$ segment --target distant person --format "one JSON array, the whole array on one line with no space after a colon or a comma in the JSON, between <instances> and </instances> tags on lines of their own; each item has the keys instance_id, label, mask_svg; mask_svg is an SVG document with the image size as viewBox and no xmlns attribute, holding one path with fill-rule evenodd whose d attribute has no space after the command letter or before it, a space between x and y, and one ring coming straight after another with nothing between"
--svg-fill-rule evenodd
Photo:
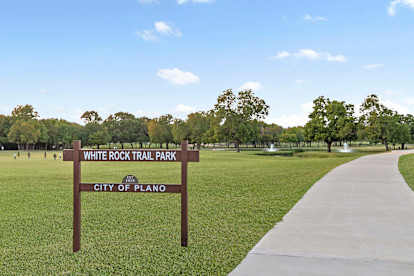
<instances>
[{"instance_id":1,"label":"distant person","mask_svg":"<svg viewBox=\"0 0 414 276\"><path fill-rule=\"evenodd\" d=\"M62 155L60 151L59 156L59 160L61 160Z\"/></svg>"},{"instance_id":2,"label":"distant person","mask_svg":"<svg viewBox=\"0 0 414 276\"><path fill-rule=\"evenodd\" d=\"M55 152L54 154L53 157L54 155L54 159L56 162L56 158L57 156Z\"/></svg>"},{"instance_id":3,"label":"distant person","mask_svg":"<svg viewBox=\"0 0 414 276\"><path fill-rule=\"evenodd\" d=\"M28 152L28 157L30 160L30 152Z\"/></svg>"},{"instance_id":4,"label":"distant person","mask_svg":"<svg viewBox=\"0 0 414 276\"><path fill-rule=\"evenodd\" d=\"M46 158L47 154L45 150L44 154L44 158Z\"/></svg>"},{"instance_id":5,"label":"distant person","mask_svg":"<svg viewBox=\"0 0 414 276\"><path fill-rule=\"evenodd\" d=\"M4 151L4 146L1 147L2 151Z\"/></svg>"},{"instance_id":6,"label":"distant person","mask_svg":"<svg viewBox=\"0 0 414 276\"><path fill-rule=\"evenodd\" d=\"M14 153L14 159L16 159L16 153Z\"/></svg>"},{"instance_id":7,"label":"distant person","mask_svg":"<svg viewBox=\"0 0 414 276\"><path fill-rule=\"evenodd\" d=\"M20 157L20 152L19 150L17 156Z\"/></svg>"}]
</instances>

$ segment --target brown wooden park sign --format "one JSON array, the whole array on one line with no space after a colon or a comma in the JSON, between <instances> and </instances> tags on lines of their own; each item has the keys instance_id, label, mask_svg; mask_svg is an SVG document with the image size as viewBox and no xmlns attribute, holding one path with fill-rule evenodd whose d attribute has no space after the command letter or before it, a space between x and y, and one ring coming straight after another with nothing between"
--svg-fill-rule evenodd
<instances>
[{"instance_id":1,"label":"brown wooden park sign","mask_svg":"<svg viewBox=\"0 0 414 276\"><path fill-rule=\"evenodd\" d=\"M63 150L63 161L73 161L73 223L73 252L80 250L81 236L81 192L145 192L168 193L181 193L181 246L187 246L188 242L188 208L187 175L188 162L199 162L199 151L192 150L188 150L188 141L181 141L181 150L144 150L140 149L124 150L101 150L81 149L81 141L74 141L73 146L73 150ZM181 162L181 184L140 184L135 176L129 175L125 176L122 183L81 183L81 163L86 161L125 161L158 162Z\"/></svg>"}]
</instances>

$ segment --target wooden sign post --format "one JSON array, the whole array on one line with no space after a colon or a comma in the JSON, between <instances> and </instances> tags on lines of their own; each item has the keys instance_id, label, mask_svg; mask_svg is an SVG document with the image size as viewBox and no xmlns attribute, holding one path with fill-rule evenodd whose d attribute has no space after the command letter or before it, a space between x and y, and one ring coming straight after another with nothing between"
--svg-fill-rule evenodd
<instances>
[{"instance_id":1,"label":"wooden sign post","mask_svg":"<svg viewBox=\"0 0 414 276\"><path fill-rule=\"evenodd\" d=\"M73 245L73 252L79 251L81 247L81 192L146 192L169 193L181 193L181 245L186 247L188 244L188 207L187 176L188 162L199 162L199 151L192 150L188 151L188 141L181 141L181 150L145 150L141 149L125 150L99 150L81 149L81 141L74 141L73 146L73 150L63 150L63 161L73 161ZM121 183L81 183L81 162L85 161L130 161L153 162L181 162L181 184L140 184L135 176L127 175Z\"/></svg>"}]
</instances>

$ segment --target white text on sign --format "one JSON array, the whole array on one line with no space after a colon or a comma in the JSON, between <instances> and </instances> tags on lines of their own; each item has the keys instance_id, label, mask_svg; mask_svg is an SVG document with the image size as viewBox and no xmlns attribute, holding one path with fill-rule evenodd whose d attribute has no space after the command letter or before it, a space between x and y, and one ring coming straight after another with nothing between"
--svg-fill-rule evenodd
<instances>
[{"instance_id":1,"label":"white text on sign","mask_svg":"<svg viewBox=\"0 0 414 276\"><path fill-rule=\"evenodd\" d=\"M94 184L93 189L98 192L151 192L160 192L162 193L166 191L166 186L164 185L152 184L143 184L145 185L137 184L133 185L127 184Z\"/></svg>"},{"instance_id":2,"label":"white text on sign","mask_svg":"<svg viewBox=\"0 0 414 276\"><path fill-rule=\"evenodd\" d=\"M85 161L177 161L176 155L177 151L100 151L93 150L89 151L83 151Z\"/></svg>"}]
</instances>

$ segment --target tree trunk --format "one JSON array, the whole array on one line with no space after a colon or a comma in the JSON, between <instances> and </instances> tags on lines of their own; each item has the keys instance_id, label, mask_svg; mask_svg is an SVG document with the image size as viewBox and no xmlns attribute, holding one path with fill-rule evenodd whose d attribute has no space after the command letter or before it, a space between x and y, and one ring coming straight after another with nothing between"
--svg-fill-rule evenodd
<instances>
[{"instance_id":1,"label":"tree trunk","mask_svg":"<svg viewBox=\"0 0 414 276\"><path fill-rule=\"evenodd\" d=\"M166 145L166 149L169 149L169 143L167 141Z\"/></svg>"},{"instance_id":2,"label":"tree trunk","mask_svg":"<svg viewBox=\"0 0 414 276\"><path fill-rule=\"evenodd\" d=\"M139 143L141 149L142 147L143 149L143 144L141 140Z\"/></svg>"},{"instance_id":3,"label":"tree trunk","mask_svg":"<svg viewBox=\"0 0 414 276\"><path fill-rule=\"evenodd\" d=\"M386 151L390 151L389 150L388 140L387 142L385 139L384 144L386 148Z\"/></svg>"},{"instance_id":4,"label":"tree trunk","mask_svg":"<svg viewBox=\"0 0 414 276\"><path fill-rule=\"evenodd\" d=\"M332 142L327 142L328 152L330 153L331 152L331 148Z\"/></svg>"},{"instance_id":5,"label":"tree trunk","mask_svg":"<svg viewBox=\"0 0 414 276\"><path fill-rule=\"evenodd\" d=\"M124 149L124 144L122 142L121 145L122 149Z\"/></svg>"},{"instance_id":6,"label":"tree trunk","mask_svg":"<svg viewBox=\"0 0 414 276\"><path fill-rule=\"evenodd\" d=\"M238 153L239 151L240 153L240 143L237 139L235 143L235 145Z\"/></svg>"},{"instance_id":7,"label":"tree trunk","mask_svg":"<svg viewBox=\"0 0 414 276\"><path fill-rule=\"evenodd\" d=\"M197 149L200 150L201 148L201 143L197 143Z\"/></svg>"},{"instance_id":8,"label":"tree trunk","mask_svg":"<svg viewBox=\"0 0 414 276\"><path fill-rule=\"evenodd\" d=\"M402 149L405 149L405 143L402 143Z\"/></svg>"},{"instance_id":9,"label":"tree trunk","mask_svg":"<svg viewBox=\"0 0 414 276\"><path fill-rule=\"evenodd\" d=\"M97 144L97 148L98 150L100 145L98 144Z\"/></svg>"}]
</instances>

